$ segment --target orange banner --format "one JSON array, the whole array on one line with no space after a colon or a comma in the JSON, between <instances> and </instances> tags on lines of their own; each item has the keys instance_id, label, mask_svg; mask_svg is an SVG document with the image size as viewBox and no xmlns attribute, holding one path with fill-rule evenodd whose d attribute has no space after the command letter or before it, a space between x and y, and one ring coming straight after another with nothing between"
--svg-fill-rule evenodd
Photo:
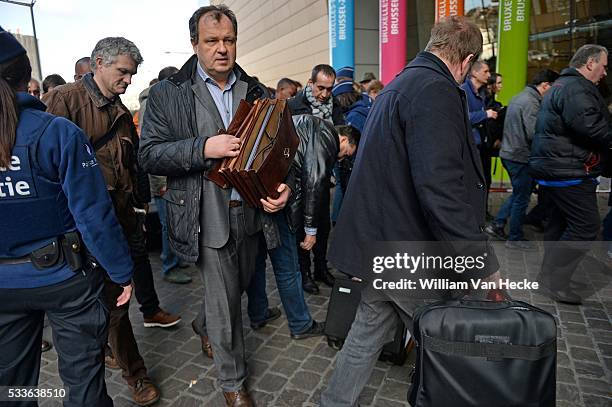
<instances>
[{"instance_id":1,"label":"orange banner","mask_svg":"<svg viewBox=\"0 0 612 407\"><path fill-rule=\"evenodd\" d=\"M464 0L436 0L436 22L445 17L457 15L464 16Z\"/></svg>"}]
</instances>

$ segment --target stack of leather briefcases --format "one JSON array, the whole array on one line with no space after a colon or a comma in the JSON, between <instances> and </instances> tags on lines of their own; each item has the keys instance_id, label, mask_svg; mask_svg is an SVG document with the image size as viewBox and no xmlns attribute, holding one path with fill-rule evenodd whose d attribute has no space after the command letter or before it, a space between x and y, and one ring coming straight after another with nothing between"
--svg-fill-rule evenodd
<instances>
[{"instance_id":1,"label":"stack of leather briefcases","mask_svg":"<svg viewBox=\"0 0 612 407\"><path fill-rule=\"evenodd\" d=\"M207 175L209 179L223 188L235 187L245 202L254 207L262 207L260 200L269 197L275 199L279 197L277 189L287 175L299 144L299 139L293 124L290 112L285 100L267 99L258 99L252 105L242 100L228 129L223 131L241 139L241 145L238 156L221 160Z\"/></svg>"}]
</instances>

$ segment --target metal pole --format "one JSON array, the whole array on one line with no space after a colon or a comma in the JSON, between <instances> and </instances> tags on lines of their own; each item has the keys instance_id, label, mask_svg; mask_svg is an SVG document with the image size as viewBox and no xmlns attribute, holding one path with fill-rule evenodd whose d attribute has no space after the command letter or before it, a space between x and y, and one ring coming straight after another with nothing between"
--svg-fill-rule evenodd
<instances>
[{"instance_id":1,"label":"metal pole","mask_svg":"<svg viewBox=\"0 0 612 407\"><path fill-rule=\"evenodd\" d=\"M39 49L37 36L36 31L34 16L33 9L35 2L35 0L33 0L30 6L31 17L32 23L35 46L37 61L37 65L40 77L39 79L43 79L42 71L41 66Z\"/></svg>"}]
</instances>

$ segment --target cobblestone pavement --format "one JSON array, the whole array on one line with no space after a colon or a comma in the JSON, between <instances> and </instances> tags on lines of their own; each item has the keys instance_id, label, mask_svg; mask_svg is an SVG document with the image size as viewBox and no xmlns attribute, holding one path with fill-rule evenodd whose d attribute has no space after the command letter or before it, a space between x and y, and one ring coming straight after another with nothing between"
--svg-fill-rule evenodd
<instances>
[{"instance_id":1,"label":"cobblestone pavement","mask_svg":"<svg viewBox=\"0 0 612 407\"><path fill-rule=\"evenodd\" d=\"M611 267L600 254L582 263L581 279L589 284L588 296L583 306L572 306L555 303L542 296L524 292L512 294L516 299L523 299L552 313L558 321L557 407L612 407L612 333L611 324L612 304ZM162 399L157 406L225 406L223 398L215 382L215 370L211 361L202 355L199 340L192 332L190 324L197 312L202 290L200 277L195 267L188 268L195 280L186 286L167 284L156 274L157 291L164 309L182 315L183 321L172 329L144 328L142 316L134 298L131 307L131 315L134 331L151 377L161 387ZM252 331L245 316L245 334L250 374L248 384L254 395L258 406L317 406L320 392L328 384L336 353L322 337L298 341L290 340L285 315L257 332ZM410 363L400 368L379 361L359 401L362 406L390 407L407 406L406 400ZM533 278L539 269L542 253L509 252L500 244L497 253L502 265L510 277L518 270ZM118 371L106 371L109 395L113 396L116 406L132 406L130 394ZM57 355L53 350L43 354L40 381L40 386L59 387L61 382L57 373ZM321 295L307 295L307 301L314 319L321 321L325 319L330 288L322 287ZM268 272L268 288L271 305L281 305L273 278ZM160 270L159 253L151 253L154 270ZM493 206L497 207L503 194L497 194ZM54 406L54 402L46 401L42 406ZM602 196L601 205L604 214L605 202ZM47 327L45 338L51 338Z\"/></svg>"}]
</instances>

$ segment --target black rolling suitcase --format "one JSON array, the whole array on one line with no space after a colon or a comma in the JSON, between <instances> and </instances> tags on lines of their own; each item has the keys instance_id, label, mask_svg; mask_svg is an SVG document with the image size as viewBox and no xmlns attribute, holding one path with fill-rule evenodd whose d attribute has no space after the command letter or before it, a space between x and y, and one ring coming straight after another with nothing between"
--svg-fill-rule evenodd
<instances>
[{"instance_id":1,"label":"black rolling suitcase","mask_svg":"<svg viewBox=\"0 0 612 407\"><path fill-rule=\"evenodd\" d=\"M508 300L499 302L474 300L456 300L440 302L420 308L414 315L414 334L417 345L416 364L412 376L408 399L412 407L438 407L442 406L465 407L554 407L556 394L556 324L552 315L525 302Z\"/></svg>"},{"instance_id":2,"label":"black rolling suitcase","mask_svg":"<svg viewBox=\"0 0 612 407\"><path fill-rule=\"evenodd\" d=\"M326 320L325 331L329 346L337 350L341 349L345 339L355 318L356 313L360 300L363 283L351 280L350 278L341 277L335 279L335 283L330 298ZM403 323L398 327L393 341L388 343L384 346L379 359L385 361L398 365L403 365L407 359L408 332Z\"/></svg>"}]
</instances>

